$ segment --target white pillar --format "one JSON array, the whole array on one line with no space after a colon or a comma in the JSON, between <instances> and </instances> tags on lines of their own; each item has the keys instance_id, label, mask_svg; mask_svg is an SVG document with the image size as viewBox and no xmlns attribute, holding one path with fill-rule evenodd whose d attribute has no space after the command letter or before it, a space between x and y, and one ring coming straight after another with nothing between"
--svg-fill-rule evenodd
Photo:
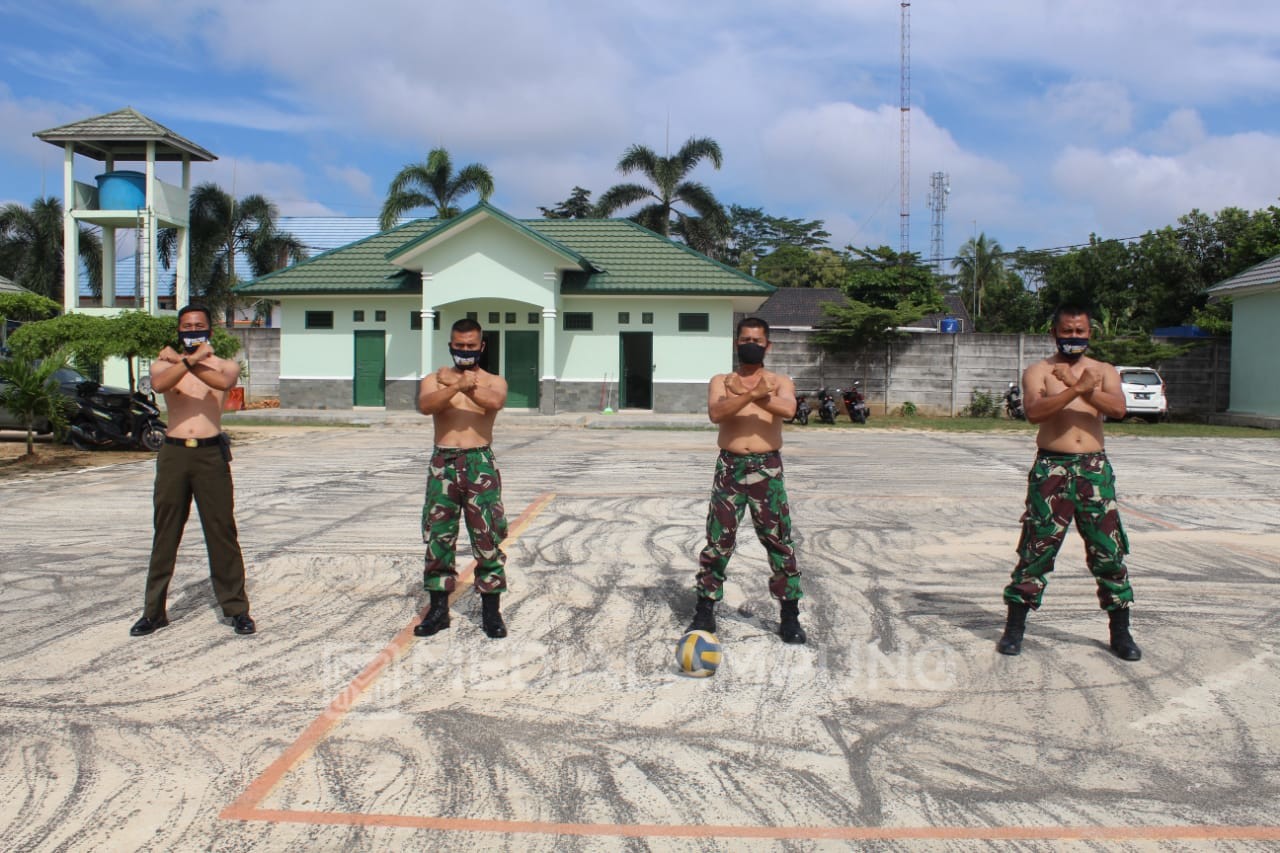
<instances>
[{"instance_id":1,"label":"white pillar","mask_svg":"<svg viewBox=\"0 0 1280 853\"><path fill-rule=\"evenodd\" d=\"M542 357L541 380L554 380L556 376L556 325L557 311L553 308L543 308L542 313Z\"/></svg>"},{"instance_id":2,"label":"white pillar","mask_svg":"<svg viewBox=\"0 0 1280 853\"><path fill-rule=\"evenodd\" d=\"M432 365L434 333L434 322L437 315L434 310L424 306L420 313L422 324L419 377L424 377L434 369Z\"/></svg>"},{"instance_id":3,"label":"white pillar","mask_svg":"<svg viewBox=\"0 0 1280 853\"><path fill-rule=\"evenodd\" d=\"M102 248L102 280L101 303L102 307L116 307L116 283L115 279L116 257L115 248L116 230L114 226L108 225L101 225L102 234L101 238ZM111 172L115 169L114 157L108 154L104 162L105 172Z\"/></svg>"},{"instance_id":4,"label":"white pillar","mask_svg":"<svg viewBox=\"0 0 1280 853\"><path fill-rule=\"evenodd\" d=\"M158 312L158 272L157 267L158 245L158 237L156 225L154 194L156 145L153 139L146 144L146 175L145 188L146 256L144 265L147 288L147 313L155 316Z\"/></svg>"},{"instance_id":5,"label":"white pillar","mask_svg":"<svg viewBox=\"0 0 1280 853\"><path fill-rule=\"evenodd\" d=\"M175 261L175 306L178 310L190 302L189 260L190 228L189 214L190 192L190 156L184 153L182 164L182 186L188 210L182 212L186 223L177 229L178 242Z\"/></svg>"},{"instance_id":6,"label":"white pillar","mask_svg":"<svg viewBox=\"0 0 1280 853\"><path fill-rule=\"evenodd\" d=\"M74 144L69 142L64 144L64 283L64 313L72 312L78 307L79 233L77 222L72 215L72 206L74 202L74 179L73 174Z\"/></svg>"}]
</instances>

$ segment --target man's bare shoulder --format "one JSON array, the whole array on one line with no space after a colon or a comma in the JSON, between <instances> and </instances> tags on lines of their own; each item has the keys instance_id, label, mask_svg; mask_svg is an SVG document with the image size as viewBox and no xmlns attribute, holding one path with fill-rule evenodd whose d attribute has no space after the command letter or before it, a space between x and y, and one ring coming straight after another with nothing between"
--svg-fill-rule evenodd
<instances>
[{"instance_id":1,"label":"man's bare shoulder","mask_svg":"<svg viewBox=\"0 0 1280 853\"><path fill-rule=\"evenodd\" d=\"M505 389L507 386L507 381L500 375L494 374L482 369L476 369L479 376L480 383L488 387L499 389Z\"/></svg>"}]
</instances>

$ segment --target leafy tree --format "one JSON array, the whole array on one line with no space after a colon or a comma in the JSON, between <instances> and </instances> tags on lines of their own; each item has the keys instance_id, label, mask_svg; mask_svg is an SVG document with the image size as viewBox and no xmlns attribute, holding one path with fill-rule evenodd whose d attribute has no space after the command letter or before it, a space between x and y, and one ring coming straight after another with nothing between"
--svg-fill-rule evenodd
<instances>
[{"instance_id":1,"label":"leafy tree","mask_svg":"<svg viewBox=\"0 0 1280 853\"><path fill-rule=\"evenodd\" d=\"M52 299L61 305L64 301L64 250L63 209L61 201L53 197L36 198L29 209L13 202L0 208L0 273L26 289ZM102 253L101 240L98 233L81 224L79 239L80 257L87 267L89 288L94 295L100 295L102 284Z\"/></svg>"},{"instance_id":2,"label":"leafy tree","mask_svg":"<svg viewBox=\"0 0 1280 853\"><path fill-rule=\"evenodd\" d=\"M710 253L726 240L729 230L727 214L708 188L699 182L688 180L688 176L705 158L718 170L722 164L721 148L713 139L705 138L689 138L675 155L660 156L646 146L634 145L627 149L616 168L625 175L641 173L651 184L625 183L613 186L602 195L597 204L599 215L607 217L626 207L644 202L644 206L630 217L633 221L664 236L678 236L693 248Z\"/></svg>"},{"instance_id":3,"label":"leafy tree","mask_svg":"<svg viewBox=\"0 0 1280 853\"><path fill-rule=\"evenodd\" d=\"M730 234L723 257L718 259L754 275L756 261L785 247L793 247L814 250L824 247L831 234L824 230L824 221L783 218L765 214L762 209L731 205L729 209Z\"/></svg>"},{"instance_id":4,"label":"leafy tree","mask_svg":"<svg viewBox=\"0 0 1280 853\"><path fill-rule=\"evenodd\" d=\"M984 299L984 313L980 320L975 322L976 329L981 332L1000 333L1022 333L1035 331L1043 323L1041 304L1036 295L1027 289L1021 277L1011 270L1006 270L1003 276L989 283Z\"/></svg>"},{"instance_id":5,"label":"leafy tree","mask_svg":"<svg viewBox=\"0 0 1280 853\"><path fill-rule=\"evenodd\" d=\"M216 316L222 312L229 323L237 303L233 288L240 282L235 268L237 256L245 258L255 278L306 258L305 246L296 237L277 228L278 211L276 206L261 195L250 195L238 200L213 183L202 183L192 191L190 205L190 270L191 292L207 305ZM158 245L162 262L169 263L176 250L177 231L168 229L160 233Z\"/></svg>"},{"instance_id":6,"label":"leafy tree","mask_svg":"<svg viewBox=\"0 0 1280 853\"><path fill-rule=\"evenodd\" d=\"M590 200L591 191L575 185L568 199L561 202L553 208L538 206L545 219L581 219L592 218L595 214L595 207Z\"/></svg>"},{"instance_id":7,"label":"leafy tree","mask_svg":"<svg viewBox=\"0 0 1280 853\"><path fill-rule=\"evenodd\" d=\"M46 297L33 293L0 293L0 324L7 320L13 320L22 322L45 319L55 315L63 308L60 304Z\"/></svg>"},{"instance_id":8,"label":"leafy tree","mask_svg":"<svg viewBox=\"0 0 1280 853\"><path fill-rule=\"evenodd\" d=\"M957 284L961 292L971 294L970 311L976 322L981 317L985 292L992 284L1003 279L1006 271L1003 258L1004 252L998 241L988 239L983 233L961 245L952 267L957 270Z\"/></svg>"},{"instance_id":9,"label":"leafy tree","mask_svg":"<svg viewBox=\"0 0 1280 853\"><path fill-rule=\"evenodd\" d=\"M832 319L832 326L818 333L818 340L826 345L862 347L901 336L896 327L909 325L927 314L944 310L945 304L938 281L930 266L922 262L917 252L901 254L884 245L876 249L847 247L852 256L849 265L849 276L843 287L849 305L827 304L823 309Z\"/></svg>"},{"instance_id":10,"label":"leafy tree","mask_svg":"<svg viewBox=\"0 0 1280 853\"><path fill-rule=\"evenodd\" d=\"M0 404L22 420L27 431L26 456L34 455L34 442L35 424L38 419L47 419L57 434L61 434L67 426L67 404L54 373L66 365L66 354L59 352L38 361L21 356L0 360L0 379L5 380L0 386Z\"/></svg>"},{"instance_id":11,"label":"leafy tree","mask_svg":"<svg viewBox=\"0 0 1280 853\"><path fill-rule=\"evenodd\" d=\"M1057 306L1065 303L1082 304L1097 309L1107 309L1119 320L1126 320L1135 307L1130 270L1130 248L1118 240L1103 240L1091 234L1089 245L1060 256L1046 269L1045 283L1040 292L1042 302L1051 311Z\"/></svg>"},{"instance_id":12,"label":"leafy tree","mask_svg":"<svg viewBox=\"0 0 1280 853\"><path fill-rule=\"evenodd\" d=\"M389 230L401 215L420 207L430 207L438 218L451 218L461 212L456 203L462 197L474 192L479 194L481 201L486 201L494 192L494 182L487 168L480 164L469 164L454 174L450 154L443 147L431 150L425 162L406 164L391 182L380 216L381 230Z\"/></svg>"},{"instance_id":13,"label":"leafy tree","mask_svg":"<svg viewBox=\"0 0 1280 853\"><path fill-rule=\"evenodd\" d=\"M46 358L59 351L71 352L81 364L99 364L108 358L116 357L128 359L130 389L137 387L132 365L135 358L152 358L166 345L177 346L177 321L175 317L154 316L142 311L126 311L118 315L107 317L74 313L24 325L11 336L10 341L14 352L31 359ZM240 349L240 340L221 327L214 327L211 342L218 357L230 358Z\"/></svg>"},{"instance_id":14,"label":"leafy tree","mask_svg":"<svg viewBox=\"0 0 1280 853\"><path fill-rule=\"evenodd\" d=\"M849 273L847 261L842 255L828 248L813 250L794 245L783 244L756 262L752 272L756 277L776 287L840 288L845 282Z\"/></svg>"}]
</instances>

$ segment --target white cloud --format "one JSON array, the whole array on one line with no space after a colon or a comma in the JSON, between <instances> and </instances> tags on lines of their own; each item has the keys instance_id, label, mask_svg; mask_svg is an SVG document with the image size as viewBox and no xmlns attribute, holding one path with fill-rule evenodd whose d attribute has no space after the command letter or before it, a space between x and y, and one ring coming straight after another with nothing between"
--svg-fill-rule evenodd
<instances>
[{"instance_id":1,"label":"white cloud","mask_svg":"<svg viewBox=\"0 0 1280 853\"><path fill-rule=\"evenodd\" d=\"M347 187L360 196L371 197L375 195L373 189L371 177L363 170L354 166L339 167L330 165L323 168L324 174L331 180Z\"/></svg>"},{"instance_id":2,"label":"white cloud","mask_svg":"<svg viewBox=\"0 0 1280 853\"><path fill-rule=\"evenodd\" d=\"M1112 236L1133 236L1150 229L1174 224L1177 218L1195 208L1212 213L1230 205L1252 211L1276 203L1280 188L1274 165L1280 161L1280 135L1254 132L1205 138L1174 154L1152 154L1125 147L1109 150L1069 147L1058 157L1052 168L1053 182L1067 198L1086 206L1102 232Z\"/></svg>"},{"instance_id":3,"label":"white cloud","mask_svg":"<svg viewBox=\"0 0 1280 853\"><path fill-rule=\"evenodd\" d=\"M1080 80L1049 87L1038 106L1042 120L1058 133L1064 133L1071 137L1102 135L1114 136L1130 132L1133 122L1133 107L1125 87L1115 82L1098 80Z\"/></svg>"}]
</instances>

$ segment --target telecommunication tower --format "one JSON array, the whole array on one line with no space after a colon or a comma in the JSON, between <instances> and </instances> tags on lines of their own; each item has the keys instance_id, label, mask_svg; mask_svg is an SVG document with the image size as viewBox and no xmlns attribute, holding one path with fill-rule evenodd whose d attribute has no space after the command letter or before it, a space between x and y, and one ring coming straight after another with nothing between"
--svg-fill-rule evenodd
<instances>
[{"instance_id":1,"label":"telecommunication tower","mask_svg":"<svg viewBox=\"0 0 1280 853\"><path fill-rule=\"evenodd\" d=\"M905 255L909 253L910 235L909 219L910 215L909 147L910 129L910 2L902 1L901 5L900 86L900 254Z\"/></svg>"},{"instance_id":2,"label":"telecommunication tower","mask_svg":"<svg viewBox=\"0 0 1280 853\"><path fill-rule=\"evenodd\" d=\"M935 274L942 275L942 260L944 248L944 216L950 191L949 176L943 172L932 172L928 205L931 211L931 248L930 255Z\"/></svg>"}]
</instances>

